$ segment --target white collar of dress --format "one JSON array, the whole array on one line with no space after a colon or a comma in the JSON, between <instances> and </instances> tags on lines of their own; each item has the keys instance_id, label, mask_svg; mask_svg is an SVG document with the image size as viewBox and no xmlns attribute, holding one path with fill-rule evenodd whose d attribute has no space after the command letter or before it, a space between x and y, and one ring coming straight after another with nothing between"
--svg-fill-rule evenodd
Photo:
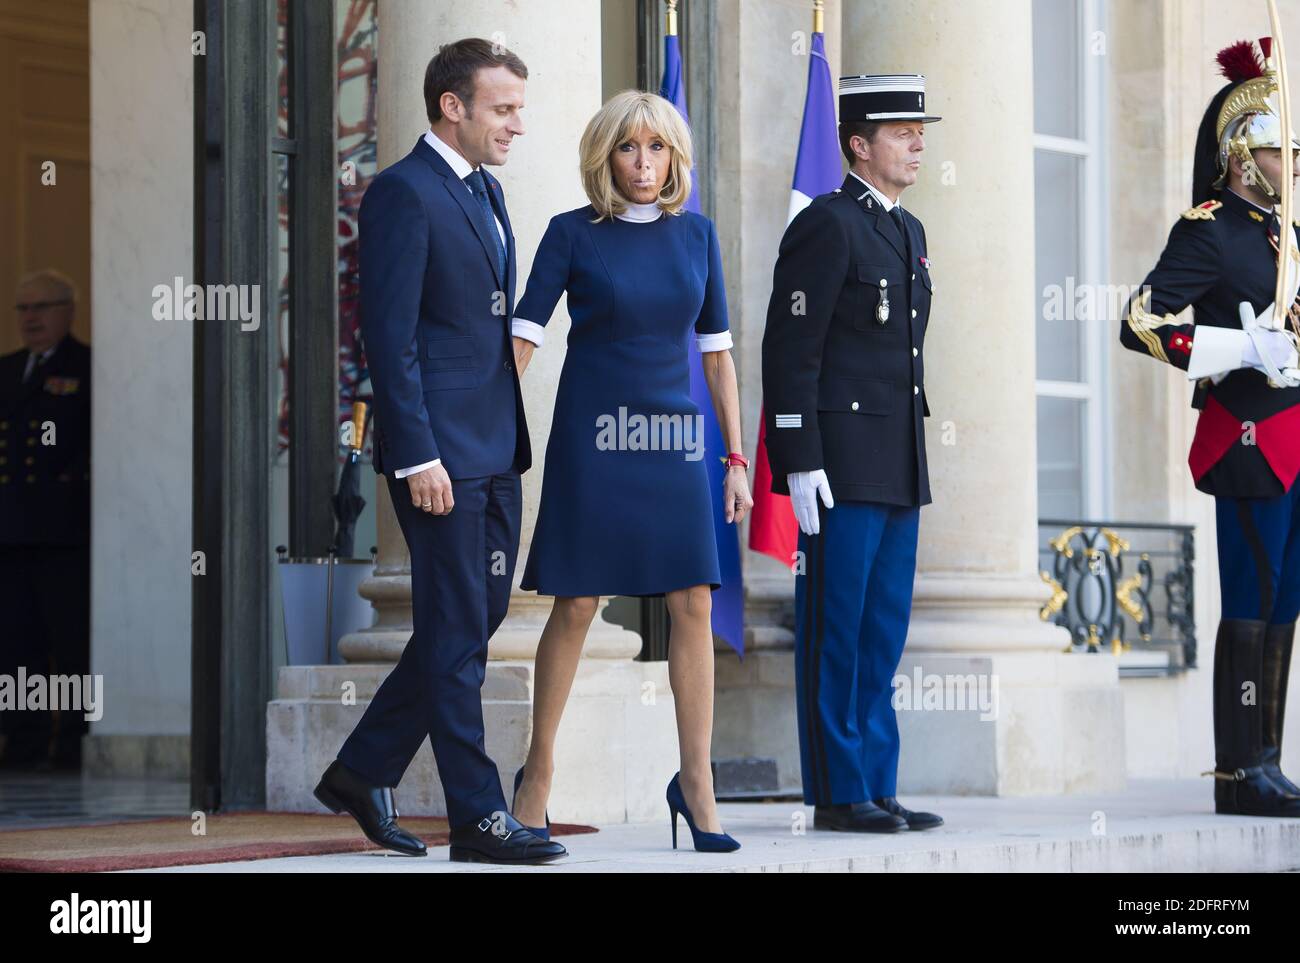
<instances>
[{"instance_id":1,"label":"white collar of dress","mask_svg":"<svg viewBox=\"0 0 1300 963\"><path fill-rule=\"evenodd\" d=\"M624 212L615 215L618 219L633 222L646 222L658 220L663 212L656 201L646 204L639 204L629 202Z\"/></svg>"}]
</instances>

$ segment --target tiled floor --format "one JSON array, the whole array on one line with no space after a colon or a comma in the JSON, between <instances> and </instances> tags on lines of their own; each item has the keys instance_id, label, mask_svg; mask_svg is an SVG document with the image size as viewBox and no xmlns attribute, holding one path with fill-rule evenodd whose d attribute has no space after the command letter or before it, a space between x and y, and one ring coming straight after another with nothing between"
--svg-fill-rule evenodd
<instances>
[{"instance_id":1,"label":"tiled floor","mask_svg":"<svg viewBox=\"0 0 1300 963\"><path fill-rule=\"evenodd\" d=\"M0 830L31 828L186 815L190 813L188 780L158 780L90 778L75 772L56 773L0 773Z\"/></svg>"}]
</instances>

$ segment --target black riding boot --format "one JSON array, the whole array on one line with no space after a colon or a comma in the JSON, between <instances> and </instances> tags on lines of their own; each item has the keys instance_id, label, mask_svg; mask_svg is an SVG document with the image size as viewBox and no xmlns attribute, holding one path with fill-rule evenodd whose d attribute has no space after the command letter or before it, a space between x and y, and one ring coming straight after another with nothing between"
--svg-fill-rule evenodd
<instances>
[{"instance_id":1,"label":"black riding boot","mask_svg":"<svg viewBox=\"0 0 1300 963\"><path fill-rule=\"evenodd\" d=\"M1216 766L1212 773L1215 779L1215 813L1260 816L1300 817L1300 798L1287 793L1267 775L1263 767L1263 714L1259 696L1263 685L1263 653L1266 623L1261 620L1222 619L1220 623L1214 655L1213 706Z\"/></svg>"},{"instance_id":2,"label":"black riding boot","mask_svg":"<svg viewBox=\"0 0 1300 963\"><path fill-rule=\"evenodd\" d=\"M1289 674L1295 626L1295 622L1268 626L1264 638L1262 661L1261 707L1263 711L1262 752L1262 763L1264 770L1274 782L1289 794L1300 796L1300 788L1283 774L1280 768L1281 748Z\"/></svg>"}]
</instances>

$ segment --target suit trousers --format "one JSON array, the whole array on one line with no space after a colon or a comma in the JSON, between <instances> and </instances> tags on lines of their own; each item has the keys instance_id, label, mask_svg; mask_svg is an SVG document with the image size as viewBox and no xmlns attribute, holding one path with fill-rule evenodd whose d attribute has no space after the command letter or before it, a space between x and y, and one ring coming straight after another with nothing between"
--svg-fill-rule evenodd
<instances>
[{"instance_id":1,"label":"suit trousers","mask_svg":"<svg viewBox=\"0 0 1300 963\"><path fill-rule=\"evenodd\" d=\"M473 823L495 811L507 809L497 768L486 752L481 697L490 638L502 622L508 609L520 535L522 501L520 472L513 470L496 475L452 481L454 508L448 515L433 515L412 506L407 480L387 478L395 513L410 551L413 633L398 662L376 692L361 719L340 750L337 758L376 786L397 786L424 738L429 738L446 798L448 820L452 827Z\"/></svg>"}]
</instances>

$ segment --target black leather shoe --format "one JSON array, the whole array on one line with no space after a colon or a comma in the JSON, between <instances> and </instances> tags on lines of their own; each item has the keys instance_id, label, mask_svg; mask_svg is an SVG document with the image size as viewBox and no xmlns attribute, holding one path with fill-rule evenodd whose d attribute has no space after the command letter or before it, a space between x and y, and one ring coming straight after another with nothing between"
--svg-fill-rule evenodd
<instances>
[{"instance_id":1,"label":"black leather shoe","mask_svg":"<svg viewBox=\"0 0 1300 963\"><path fill-rule=\"evenodd\" d=\"M545 863L567 855L567 849L558 842L542 839L526 828L508 812L500 810L484 816L476 822L453 829L450 835L450 861L510 864L536 864Z\"/></svg>"},{"instance_id":2,"label":"black leather shoe","mask_svg":"<svg viewBox=\"0 0 1300 963\"><path fill-rule=\"evenodd\" d=\"M373 787L355 772L336 758L326 770L314 791L315 797L334 813L345 810L355 819L367 838L379 846L405 855L422 856L427 855L427 848L422 841L399 826L396 821L397 813L391 787Z\"/></svg>"},{"instance_id":3,"label":"black leather shoe","mask_svg":"<svg viewBox=\"0 0 1300 963\"><path fill-rule=\"evenodd\" d=\"M1213 687L1213 715L1215 746L1215 769L1202 774L1214 776L1215 813L1270 817L1300 817L1300 797L1288 792L1270 777L1264 766L1263 706L1254 702L1247 703L1242 696L1246 682L1259 686L1264 677L1263 650L1267 625L1261 620L1222 619L1220 623L1215 645Z\"/></svg>"},{"instance_id":4,"label":"black leather shoe","mask_svg":"<svg viewBox=\"0 0 1300 963\"><path fill-rule=\"evenodd\" d=\"M851 832L893 833L907 829L907 823L902 817L889 813L872 803L864 801L859 803L815 807L814 816L814 829L820 829Z\"/></svg>"},{"instance_id":5,"label":"black leather shoe","mask_svg":"<svg viewBox=\"0 0 1300 963\"><path fill-rule=\"evenodd\" d=\"M902 817L905 821L909 830L924 830L943 825L944 821L942 817L934 813L912 811L899 804L896 798L891 796L874 800L875 805L889 813Z\"/></svg>"}]
</instances>

